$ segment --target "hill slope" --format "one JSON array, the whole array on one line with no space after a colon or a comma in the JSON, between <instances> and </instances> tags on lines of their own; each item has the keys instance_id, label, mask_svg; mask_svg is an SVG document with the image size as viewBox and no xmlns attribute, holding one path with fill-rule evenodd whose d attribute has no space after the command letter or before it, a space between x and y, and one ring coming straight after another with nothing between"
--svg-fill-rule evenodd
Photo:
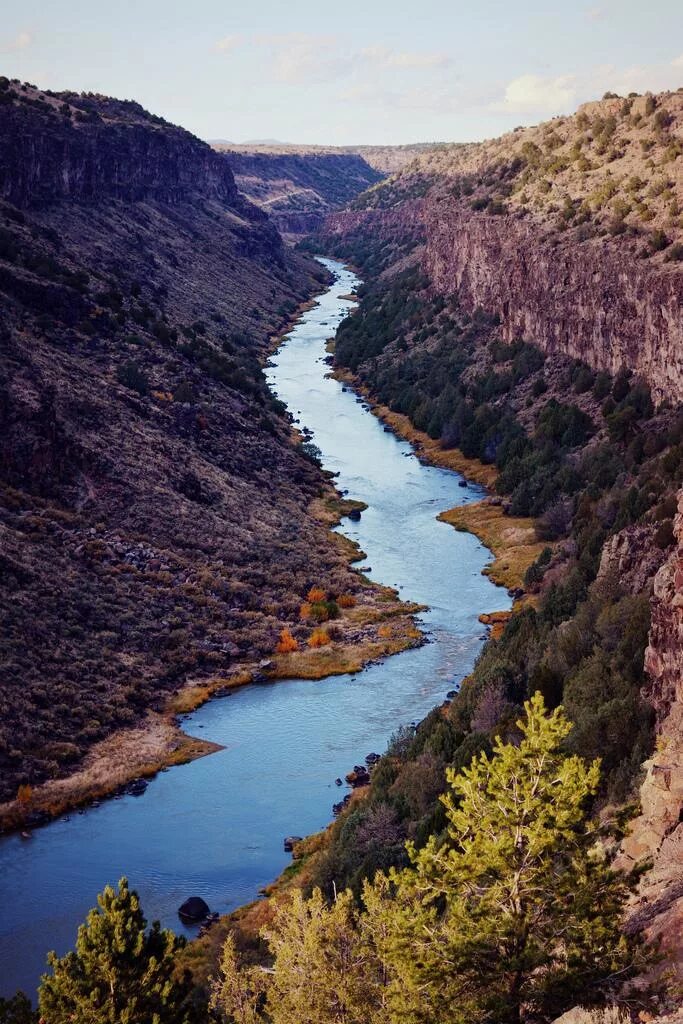
<instances>
[{"instance_id":1,"label":"hill slope","mask_svg":"<svg viewBox=\"0 0 683 1024\"><path fill-rule=\"evenodd\" d=\"M678 399L683 391L683 338L680 314L683 292L683 91L652 96L608 99L585 105L576 114L479 144L444 146L423 154L396 175L358 199L356 212L329 218L328 230L338 234L353 232L408 233L426 240L422 263L434 286L443 293L455 290L470 310L480 306L499 316L505 340L531 336L545 351L565 353L614 374L624 364L646 377L657 399Z\"/></svg>"},{"instance_id":2,"label":"hill slope","mask_svg":"<svg viewBox=\"0 0 683 1024\"><path fill-rule=\"evenodd\" d=\"M35 783L70 772L93 743L165 703L167 696L193 678L223 675L272 651L282 625L296 621L300 602L314 582L333 592L358 589L359 583L309 506L327 483L318 468L290 438L290 423L265 387L260 363L273 334L326 277L319 265L287 249L267 217L238 193L228 162L190 134L145 112L136 104L91 95L47 94L0 78L0 587L2 686L0 697L0 799L13 796L18 783Z\"/></svg>"}]
</instances>

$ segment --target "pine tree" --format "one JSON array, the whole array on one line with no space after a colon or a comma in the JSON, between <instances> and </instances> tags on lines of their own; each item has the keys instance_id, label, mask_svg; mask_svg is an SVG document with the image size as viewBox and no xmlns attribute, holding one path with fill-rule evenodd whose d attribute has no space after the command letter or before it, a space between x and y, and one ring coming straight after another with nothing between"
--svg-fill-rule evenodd
<instances>
[{"instance_id":1,"label":"pine tree","mask_svg":"<svg viewBox=\"0 0 683 1024\"><path fill-rule=\"evenodd\" d=\"M448 820L446 837L432 837L421 851L409 846L412 867L391 876L396 892L394 900L375 899L370 904L374 926L389 929L384 957L392 974L391 1020L408 1024L443 1022L469 1024L487 1020L515 1024L521 1019L550 1020L580 998L583 1005L634 973L652 956L635 938L624 938L620 925L625 900L636 879L612 870L596 826L587 820L587 803L598 787L600 765L562 754L561 745L571 728L560 708L547 716L540 693L525 705L527 719L518 723L522 736L519 745L497 743L492 756L480 755L461 774L448 769L449 791L442 797Z\"/></svg>"},{"instance_id":2,"label":"pine tree","mask_svg":"<svg viewBox=\"0 0 683 1024\"><path fill-rule=\"evenodd\" d=\"M36 1012L32 1009L30 1001L23 992L20 991L13 997L9 999L0 998L0 1024L37 1024L38 1016Z\"/></svg>"},{"instance_id":3,"label":"pine tree","mask_svg":"<svg viewBox=\"0 0 683 1024\"><path fill-rule=\"evenodd\" d=\"M187 977L176 976L176 955L185 942L155 922L149 931L136 892L129 890L126 878L121 878L117 892L109 886L98 897L98 907L91 911L85 924L79 928L76 949L60 958L53 952L47 956L52 973L43 976L39 993L40 1016L51 1024L192 1024L206 1018L189 1001L191 986Z\"/></svg>"},{"instance_id":4,"label":"pine tree","mask_svg":"<svg viewBox=\"0 0 683 1024\"><path fill-rule=\"evenodd\" d=\"M257 1024L266 1020L271 1024L391 1024L385 999L387 976L377 954L373 935L366 926L370 919L356 908L351 891L344 892L328 907L317 888L307 901L299 891L278 907L273 924L261 933L268 942L273 961L272 969L238 965L234 942L230 937L224 948L220 976L213 986L212 1007L222 1012L233 1024Z\"/></svg>"}]
</instances>

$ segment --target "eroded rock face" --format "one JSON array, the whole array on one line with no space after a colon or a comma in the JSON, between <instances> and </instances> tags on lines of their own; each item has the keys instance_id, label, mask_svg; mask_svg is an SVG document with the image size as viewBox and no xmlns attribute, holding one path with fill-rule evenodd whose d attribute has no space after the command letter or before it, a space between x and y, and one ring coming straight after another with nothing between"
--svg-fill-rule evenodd
<instances>
[{"instance_id":1,"label":"eroded rock face","mask_svg":"<svg viewBox=\"0 0 683 1024\"><path fill-rule=\"evenodd\" d=\"M529 217L479 215L458 201L427 204L424 211L427 240L424 263L432 282L440 292L457 292L467 309L481 308L499 315L505 340L523 338L534 342L546 352L567 354L614 374L624 365L649 381L655 399L678 399L683 391L683 271L650 265L624 252L618 244L595 238L577 245L574 240L566 244Z\"/></svg>"},{"instance_id":2,"label":"eroded rock face","mask_svg":"<svg viewBox=\"0 0 683 1024\"><path fill-rule=\"evenodd\" d=\"M633 596L652 592L653 580L665 557L665 552L652 541L657 527L652 524L635 524L627 527L608 539L603 548L597 576L598 580L616 579L623 590Z\"/></svg>"},{"instance_id":3,"label":"eroded rock face","mask_svg":"<svg viewBox=\"0 0 683 1024\"><path fill-rule=\"evenodd\" d=\"M654 865L644 878L632 916L632 923L645 926L651 937L661 937L665 948L672 956L679 972L683 975L683 490L679 495L679 507L674 526L677 545L655 577L652 604L652 622L645 662L650 681L646 695L657 714L657 741L655 753L645 766L646 774L640 794L642 812L635 820L623 845L625 863L651 858Z\"/></svg>"}]
</instances>

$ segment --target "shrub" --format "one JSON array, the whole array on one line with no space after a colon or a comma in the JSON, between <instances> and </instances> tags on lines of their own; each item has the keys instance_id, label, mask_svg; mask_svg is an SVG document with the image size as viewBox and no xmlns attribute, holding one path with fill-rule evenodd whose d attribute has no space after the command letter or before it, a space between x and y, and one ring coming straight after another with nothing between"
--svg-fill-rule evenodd
<instances>
[{"instance_id":1,"label":"shrub","mask_svg":"<svg viewBox=\"0 0 683 1024\"><path fill-rule=\"evenodd\" d=\"M667 248L670 242L663 230L657 229L651 235L649 243L650 248L653 253L659 252Z\"/></svg>"},{"instance_id":2,"label":"shrub","mask_svg":"<svg viewBox=\"0 0 683 1024\"><path fill-rule=\"evenodd\" d=\"M308 592L306 600L312 604L323 602L326 600L326 595L325 591L318 587L312 587Z\"/></svg>"},{"instance_id":3,"label":"shrub","mask_svg":"<svg viewBox=\"0 0 683 1024\"><path fill-rule=\"evenodd\" d=\"M348 594L343 594L338 598L337 603L340 608L351 608L356 607L357 601L354 595Z\"/></svg>"},{"instance_id":4,"label":"shrub","mask_svg":"<svg viewBox=\"0 0 683 1024\"><path fill-rule=\"evenodd\" d=\"M326 630L320 629L315 629L308 640L308 646L311 648L319 648L330 644L330 637Z\"/></svg>"},{"instance_id":5,"label":"shrub","mask_svg":"<svg viewBox=\"0 0 683 1024\"><path fill-rule=\"evenodd\" d=\"M135 391L141 395L145 395L149 389L149 383L145 374L134 361L128 361L117 368L116 376L119 383L131 390Z\"/></svg>"},{"instance_id":6,"label":"shrub","mask_svg":"<svg viewBox=\"0 0 683 1024\"><path fill-rule=\"evenodd\" d=\"M277 653L281 654L290 653L298 650L299 645L296 639L294 638L289 629L283 628L280 634L279 640L275 649Z\"/></svg>"}]
</instances>

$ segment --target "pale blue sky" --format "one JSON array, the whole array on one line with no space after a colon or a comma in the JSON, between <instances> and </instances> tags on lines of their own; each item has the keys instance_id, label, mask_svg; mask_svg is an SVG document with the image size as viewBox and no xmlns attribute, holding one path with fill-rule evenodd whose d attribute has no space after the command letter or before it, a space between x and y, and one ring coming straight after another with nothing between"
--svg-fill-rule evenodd
<instances>
[{"instance_id":1,"label":"pale blue sky","mask_svg":"<svg viewBox=\"0 0 683 1024\"><path fill-rule=\"evenodd\" d=\"M575 3L492 0L415 0L403 6L389 0L303 1L298 3L201 0L179 3L168 0L27 0L13 4L0 0L0 72L53 89L91 90L140 101L145 107L207 138L245 139L270 138L296 142L341 144L480 139L574 109L579 102L600 96L608 89L620 92L683 87L683 3L672 0L579 0Z\"/></svg>"}]
</instances>

